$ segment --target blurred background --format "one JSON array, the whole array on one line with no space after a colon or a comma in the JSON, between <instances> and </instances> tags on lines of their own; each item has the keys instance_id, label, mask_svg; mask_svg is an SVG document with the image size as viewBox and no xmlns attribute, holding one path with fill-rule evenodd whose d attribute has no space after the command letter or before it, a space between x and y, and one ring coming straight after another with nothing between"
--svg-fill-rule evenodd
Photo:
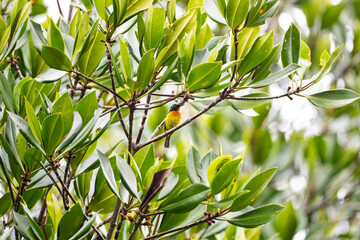
<instances>
[{"instance_id":1,"label":"blurred background","mask_svg":"<svg viewBox=\"0 0 360 240\"><path fill-rule=\"evenodd\" d=\"M276 202L286 205L288 208L262 229L255 229L246 232L247 239L360 239L360 122L360 101L355 102L343 108L327 110L316 108L304 98L296 97L291 101L287 98L280 99L255 109L238 112L230 107L214 109L173 135L170 149L165 153L162 140L155 145L157 157L183 162L191 145L195 146L202 155L210 149L223 154L236 156L244 152L244 162L242 171L244 176L258 168L265 169L276 166L278 170L269 187L255 205L265 202ZM345 43L345 50L332 69L315 88L308 90L315 92L336 88L348 88L360 93L360 0L314 0L290 1L282 0L276 14L260 29L264 32L274 31L274 45L282 41L282 37L292 22L299 28L302 38L311 49L312 66L307 73L310 77L319 70L319 58L324 49L331 53L340 44ZM171 103L150 113L144 134L145 140L164 118ZM122 138L120 126L113 126L104 136L99 144L102 148L107 149ZM55 0L33 1L47 8L48 15L55 20L60 16L58 7ZM284 79L275 86L271 86L267 91L272 95L281 94L285 92L290 83L290 79ZM184 119L195 113L200 106L195 106L189 102L181 110ZM229 30L208 19L209 25L215 35L225 34ZM68 17L70 0L60 0L64 18ZM182 14L189 1L182 0L178 2L177 14ZM46 20L46 15L38 15L35 20L39 22ZM165 87L163 91L169 93L173 90ZM120 145L118 151L125 151L125 147ZM81 5L81 1L72 1L77 5ZM143 113L139 112L138 121Z\"/></svg>"}]
</instances>

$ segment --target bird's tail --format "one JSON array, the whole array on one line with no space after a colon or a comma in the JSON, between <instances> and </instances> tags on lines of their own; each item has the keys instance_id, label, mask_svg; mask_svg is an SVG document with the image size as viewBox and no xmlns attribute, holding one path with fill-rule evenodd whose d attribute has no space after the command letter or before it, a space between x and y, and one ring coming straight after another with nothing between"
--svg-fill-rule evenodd
<instances>
[{"instance_id":1,"label":"bird's tail","mask_svg":"<svg viewBox=\"0 0 360 240\"><path fill-rule=\"evenodd\" d=\"M164 145L165 148L169 148L170 144L170 139L171 135L167 135L166 138Z\"/></svg>"}]
</instances>

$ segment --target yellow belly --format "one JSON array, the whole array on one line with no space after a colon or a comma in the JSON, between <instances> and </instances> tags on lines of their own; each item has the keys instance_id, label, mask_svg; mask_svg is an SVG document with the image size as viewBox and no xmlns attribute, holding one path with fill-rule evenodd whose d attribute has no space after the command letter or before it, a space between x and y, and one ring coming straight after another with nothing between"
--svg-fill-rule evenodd
<instances>
[{"instance_id":1,"label":"yellow belly","mask_svg":"<svg viewBox=\"0 0 360 240\"><path fill-rule=\"evenodd\" d=\"M172 111L170 112L169 112L165 121L166 129L170 129L178 125L181 121L181 113L177 111Z\"/></svg>"}]
</instances>

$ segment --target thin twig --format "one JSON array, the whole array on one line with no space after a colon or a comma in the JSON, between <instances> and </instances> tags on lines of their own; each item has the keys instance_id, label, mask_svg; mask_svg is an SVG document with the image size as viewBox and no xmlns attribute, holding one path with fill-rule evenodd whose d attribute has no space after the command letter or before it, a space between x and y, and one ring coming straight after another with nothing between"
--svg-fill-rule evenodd
<instances>
[{"instance_id":1,"label":"thin twig","mask_svg":"<svg viewBox=\"0 0 360 240\"><path fill-rule=\"evenodd\" d=\"M14 68L18 75L21 81L24 78L18 65L18 61L20 58L21 57L17 57L15 58L13 54L9 57L11 57L11 61L10 62L12 67Z\"/></svg>"},{"instance_id":2,"label":"thin twig","mask_svg":"<svg viewBox=\"0 0 360 240\"><path fill-rule=\"evenodd\" d=\"M71 71L79 75L84 78L90 82L91 82L105 89L110 92L114 95L119 98L124 102L127 103L127 101L121 96L116 92L116 88L111 89L102 84L87 76L80 72L80 71L73 70ZM113 78L113 74L109 74L111 78ZM110 60L111 60L111 56L110 55ZM110 61L110 66L111 64L111 62ZM112 69L111 72L112 73ZM115 97L114 99L116 99ZM112 77L111 76L112 75Z\"/></svg>"},{"instance_id":3,"label":"thin twig","mask_svg":"<svg viewBox=\"0 0 360 240\"><path fill-rule=\"evenodd\" d=\"M45 211L47 207L46 199L49 192L51 188L51 186L47 188L45 192L42 204L41 209L38 216L37 223L40 227L42 224L43 218Z\"/></svg>"},{"instance_id":4,"label":"thin twig","mask_svg":"<svg viewBox=\"0 0 360 240\"><path fill-rule=\"evenodd\" d=\"M66 185L67 189L68 187L67 180L68 182L67 176L68 176L71 163L72 156L72 152L70 150L68 153L67 161L64 174L64 180L63 180ZM64 207L67 212L69 209L69 204L68 197L66 193L67 192L63 192L63 197ZM68 178L70 179L70 177ZM70 184L70 180L69 181Z\"/></svg>"},{"instance_id":5,"label":"thin twig","mask_svg":"<svg viewBox=\"0 0 360 240\"><path fill-rule=\"evenodd\" d=\"M204 223L208 222L208 223L220 216L221 213L220 212L216 212L216 213L209 216L207 216L202 219L195 222L194 223L183 226L182 227L174 228L170 230L144 238L141 240L145 240L157 238L171 233L183 230L188 229L194 226Z\"/></svg>"},{"instance_id":6,"label":"thin twig","mask_svg":"<svg viewBox=\"0 0 360 240\"><path fill-rule=\"evenodd\" d=\"M165 123L165 118L157 127L152 134L149 139L149 140L153 139L156 135L161 129L162 127Z\"/></svg>"},{"instance_id":7,"label":"thin twig","mask_svg":"<svg viewBox=\"0 0 360 240\"><path fill-rule=\"evenodd\" d=\"M112 67L112 63L111 56L110 52L108 48L108 44L105 43L106 49L107 61L108 63L109 73L112 85L112 90L109 91L112 92L115 96L116 91L115 82ZM117 99L114 95L114 99L116 107L119 120L122 126L124 132L127 138L129 138L129 134L127 129L121 112L119 109L119 104ZM127 101L121 97L120 99L121 99L125 102Z\"/></svg>"},{"instance_id":8,"label":"thin twig","mask_svg":"<svg viewBox=\"0 0 360 240\"><path fill-rule=\"evenodd\" d=\"M120 212L121 217L117 227L116 230L114 238L114 240L117 240L120 233L121 229L123 223L126 218L127 213L127 209L125 207L122 211L121 209L122 212Z\"/></svg>"},{"instance_id":9,"label":"thin twig","mask_svg":"<svg viewBox=\"0 0 360 240\"><path fill-rule=\"evenodd\" d=\"M140 128L138 134L136 141L136 145L137 144L140 142L141 138L145 125L147 118L148 110L150 109L145 109L143 115ZM149 107L149 104L151 99L151 95L149 95L151 94L147 95L146 104L145 103L145 108Z\"/></svg>"},{"instance_id":10,"label":"thin twig","mask_svg":"<svg viewBox=\"0 0 360 240\"><path fill-rule=\"evenodd\" d=\"M72 17L73 5L73 1L71 1L69 5L68 20L69 24L71 21Z\"/></svg>"},{"instance_id":11,"label":"thin twig","mask_svg":"<svg viewBox=\"0 0 360 240\"><path fill-rule=\"evenodd\" d=\"M61 9L60 5L59 0L57 0L57 3L60 15L63 17L64 17L64 16Z\"/></svg>"},{"instance_id":12,"label":"thin twig","mask_svg":"<svg viewBox=\"0 0 360 240\"><path fill-rule=\"evenodd\" d=\"M273 99L277 99L285 97L289 97L291 99L290 95L298 94L300 90L298 89L296 89L296 90L284 93L285 94L280 95L265 97L239 97L231 96L231 95L226 98L228 99L237 100L252 101L269 100Z\"/></svg>"},{"instance_id":13,"label":"thin twig","mask_svg":"<svg viewBox=\"0 0 360 240\"><path fill-rule=\"evenodd\" d=\"M171 97L170 97L160 104L153 106L141 108L137 107L136 110L145 110L154 109L160 107L173 100L177 98L182 96L184 93L185 92L181 92L177 94Z\"/></svg>"},{"instance_id":14,"label":"thin twig","mask_svg":"<svg viewBox=\"0 0 360 240\"><path fill-rule=\"evenodd\" d=\"M133 154L133 150L134 150L133 146L132 137L133 133L134 115L135 105L133 101L130 105L129 110L129 128L128 145L128 151L132 156ZM131 161L130 155L128 157L128 164L130 164L130 159Z\"/></svg>"},{"instance_id":15,"label":"thin twig","mask_svg":"<svg viewBox=\"0 0 360 240\"><path fill-rule=\"evenodd\" d=\"M121 202L119 198L117 198L116 204L110 221L109 228L107 233L106 240L111 240L112 238L112 236L116 226L116 223L118 216L121 205Z\"/></svg>"},{"instance_id":16,"label":"thin twig","mask_svg":"<svg viewBox=\"0 0 360 240\"><path fill-rule=\"evenodd\" d=\"M14 212L18 212L20 204L22 197L23 192L24 192L27 185L28 180L27 175L27 173L23 173L25 174L22 177L22 181L19 187L19 190L16 197L14 205Z\"/></svg>"},{"instance_id":17,"label":"thin twig","mask_svg":"<svg viewBox=\"0 0 360 240\"><path fill-rule=\"evenodd\" d=\"M108 217L101 222L100 224L96 225L96 228L99 228L109 222L110 222L111 218L111 217L112 216ZM79 239L80 240L86 239L89 235L91 235L94 231L92 228L91 230Z\"/></svg>"},{"instance_id":18,"label":"thin twig","mask_svg":"<svg viewBox=\"0 0 360 240\"><path fill-rule=\"evenodd\" d=\"M40 161L40 165L41 165L43 169L49 177L57 189L62 196L62 192L56 181L47 169L45 165Z\"/></svg>"}]
</instances>

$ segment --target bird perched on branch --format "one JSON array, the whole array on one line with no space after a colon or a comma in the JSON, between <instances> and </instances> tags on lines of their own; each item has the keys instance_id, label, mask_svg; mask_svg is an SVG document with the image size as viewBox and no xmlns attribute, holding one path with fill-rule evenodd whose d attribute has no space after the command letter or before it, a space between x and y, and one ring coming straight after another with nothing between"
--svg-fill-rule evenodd
<instances>
[{"instance_id":1,"label":"bird perched on branch","mask_svg":"<svg viewBox=\"0 0 360 240\"><path fill-rule=\"evenodd\" d=\"M165 132L178 125L181 121L181 113L179 112L180 106L179 104L173 104L170 108L170 109L165 120ZM165 143L164 146L165 148L169 148L170 142L170 138L172 134L168 134L166 137Z\"/></svg>"}]
</instances>

